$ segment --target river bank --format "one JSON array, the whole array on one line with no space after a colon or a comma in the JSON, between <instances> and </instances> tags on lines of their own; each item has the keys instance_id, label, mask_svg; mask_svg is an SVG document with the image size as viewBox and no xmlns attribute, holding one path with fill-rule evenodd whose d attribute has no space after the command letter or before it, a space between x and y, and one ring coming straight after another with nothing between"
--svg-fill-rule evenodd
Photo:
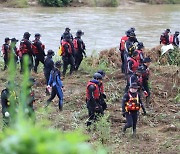
<instances>
[{"instance_id":1,"label":"river bank","mask_svg":"<svg viewBox=\"0 0 180 154\"><path fill-rule=\"evenodd\" d=\"M1 4L0 5L2 7L13 7L17 8L34 7L46 6L61 7L99 7L116 7L120 5L129 5L148 4L180 4L180 1L178 0L148 0L144 2L143 0L68 0L64 2L63 0L61 1L52 0L54 1L45 0L41 0L41 2L38 0L0 0Z\"/></svg>"}]
</instances>

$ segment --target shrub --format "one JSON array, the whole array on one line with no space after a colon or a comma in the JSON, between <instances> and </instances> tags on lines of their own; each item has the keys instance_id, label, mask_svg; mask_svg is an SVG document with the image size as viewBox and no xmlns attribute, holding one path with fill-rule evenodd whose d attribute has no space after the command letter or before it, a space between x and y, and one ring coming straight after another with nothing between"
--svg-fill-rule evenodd
<instances>
[{"instance_id":1,"label":"shrub","mask_svg":"<svg viewBox=\"0 0 180 154\"><path fill-rule=\"evenodd\" d=\"M57 7L61 7L66 6L72 1L70 0L39 0L39 3L45 6Z\"/></svg>"}]
</instances>

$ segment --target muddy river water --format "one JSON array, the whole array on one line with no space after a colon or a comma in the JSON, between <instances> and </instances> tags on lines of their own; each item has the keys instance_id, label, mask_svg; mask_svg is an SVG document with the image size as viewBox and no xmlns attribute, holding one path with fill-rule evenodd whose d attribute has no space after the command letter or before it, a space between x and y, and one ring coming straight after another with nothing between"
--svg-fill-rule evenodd
<instances>
[{"instance_id":1,"label":"muddy river water","mask_svg":"<svg viewBox=\"0 0 180 154\"><path fill-rule=\"evenodd\" d=\"M79 7L71 8L50 8L38 7L18 9L16 8L0 8L0 44L3 44L4 38L7 37L15 37L20 40L22 39L23 33L27 31L32 34L30 40L34 40L34 34L38 32L42 35L41 41L46 45L46 49L52 49L57 51L61 34L64 32L65 27L70 27L73 35L75 36L76 31L79 29L83 30L85 35L82 37L86 45L88 56L94 51L98 52L103 49L119 46L120 37L124 35L125 31L131 27L135 27L138 40L144 42L144 44L147 48L151 48L159 44L159 39L160 35L166 28L170 28L172 32L176 31L180 31L180 5L128 5L126 6L122 6L115 8L93 8L85 7L77 8Z\"/></svg>"}]
</instances>

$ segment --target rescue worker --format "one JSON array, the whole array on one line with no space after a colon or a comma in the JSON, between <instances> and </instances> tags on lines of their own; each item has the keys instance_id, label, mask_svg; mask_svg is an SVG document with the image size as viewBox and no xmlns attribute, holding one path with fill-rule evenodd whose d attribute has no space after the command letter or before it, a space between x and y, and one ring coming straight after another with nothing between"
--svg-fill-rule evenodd
<instances>
[{"instance_id":1,"label":"rescue worker","mask_svg":"<svg viewBox=\"0 0 180 154\"><path fill-rule=\"evenodd\" d=\"M75 64L75 63L73 55L73 51L74 51L72 46L71 43L71 39L70 35L66 35L65 37L66 38L62 40L62 54L61 54L63 62L63 76L65 76L66 72L67 69L69 64L70 64L70 76L74 70Z\"/></svg>"},{"instance_id":2,"label":"rescue worker","mask_svg":"<svg viewBox=\"0 0 180 154\"><path fill-rule=\"evenodd\" d=\"M13 55L14 56L15 64L18 62L18 50L16 46L16 45L19 40L15 39L17 38L12 38L11 40L10 47L10 51Z\"/></svg>"},{"instance_id":3,"label":"rescue worker","mask_svg":"<svg viewBox=\"0 0 180 154\"><path fill-rule=\"evenodd\" d=\"M82 34L83 36L84 34L85 33L80 30L79 29L76 33L76 37L73 39L74 51L75 66L75 70L78 70L79 66L80 66L81 62L83 59L83 53L86 58L85 48L85 45L82 39L81 38Z\"/></svg>"},{"instance_id":4,"label":"rescue worker","mask_svg":"<svg viewBox=\"0 0 180 154\"><path fill-rule=\"evenodd\" d=\"M15 110L17 106L17 97L15 91L11 90L10 91L11 84L10 80L7 84L6 88L2 90L1 95L1 103L2 107L3 123L3 127L11 125L10 124L10 119L11 121L13 117L14 119Z\"/></svg>"},{"instance_id":5,"label":"rescue worker","mask_svg":"<svg viewBox=\"0 0 180 154\"><path fill-rule=\"evenodd\" d=\"M139 61L139 64L141 64L144 58L143 50L144 48L144 44L142 42L138 42L137 47L137 48L138 49L134 50L138 52L138 56L137 60Z\"/></svg>"},{"instance_id":6,"label":"rescue worker","mask_svg":"<svg viewBox=\"0 0 180 154\"><path fill-rule=\"evenodd\" d=\"M86 126L90 126L92 123L92 122L97 120L98 116L103 115L103 110L101 105L100 104L100 95L99 84L99 80L102 79L102 75L100 73L96 73L93 75L93 79L91 80L87 83L86 92L86 101L88 112L89 117L86 124L88 125Z\"/></svg>"},{"instance_id":7,"label":"rescue worker","mask_svg":"<svg viewBox=\"0 0 180 154\"><path fill-rule=\"evenodd\" d=\"M38 33L36 33L35 36L35 40L32 41L33 46L31 47L33 47L33 51L35 56L35 59L34 72L37 73L37 68L39 64L40 61L43 65L44 63L45 55L44 48L45 50L45 45L43 44L42 43L40 40L41 35Z\"/></svg>"},{"instance_id":8,"label":"rescue worker","mask_svg":"<svg viewBox=\"0 0 180 154\"><path fill-rule=\"evenodd\" d=\"M142 108L144 116L145 114L146 116L146 111L143 104L141 100L141 98L138 92L138 88L139 88L137 84L135 83L133 83L129 88L128 92L125 93L122 100L122 113L123 117L126 117L126 122L125 127L124 125L122 132L123 130L123 135L126 131L126 129L132 127L133 136L134 135L136 135L136 128L139 112L140 108Z\"/></svg>"},{"instance_id":9,"label":"rescue worker","mask_svg":"<svg viewBox=\"0 0 180 154\"><path fill-rule=\"evenodd\" d=\"M46 108L55 97L57 95L59 99L59 104L58 102L59 108L59 110L62 111L63 107L63 87L64 87L62 82L61 79L60 71L59 70L62 64L61 65L61 61L57 61L55 64L55 66L52 71L51 71L49 80L47 88L51 94L50 98L47 101Z\"/></svg>"},{"instance_id":10,"label":"rescue worker","mask_svg":"<svg viewBox=\"0 0 180 154\"><path fill-rule=\"evenodd\" d=\"M143 78L142 74L144 74L146 70L145 70L143 66L139 66L135 73L132 74L129 79L129 85L130 87L133 83L137 83L137 84L139 87L138 92L141 93L141 89L144 93L145 97L148 97L148 93L145 89L143 85ZM127 86L126 90L128 88Z\"/></svg>"},{"instance_id":11,"label":"rescue worker","mask_svg":"<svg viewBox=\"0 0 180 154\"><path fill-rule=\"evenodd\" d=\"M20 72L22 73L23 71L23 60L25 55L28 55L29 57L29 69L30 71L33 67L33 55L32 44L30 40L29 39L31 35L29 32L25 32L23 36L23 39L20 41L19 54L21 66Z\"/></svg>"},{"instance_id":12,"label":"rescue worker","mask_svg":"<svg viewBox=\"0 0 180 154\"><path fill-rule=\"evenodd\" d=\"M48 50L46 59L45 59L44 63L44 67L43 71L44 69L44 74L46 81L46 85L48 85L48 83L50 75L51 70L54 68L54 62L52 58L55 54L53 50Z\"/></svg>"},{"instance_id":13,"label":"rescue worker","mask_svg":"<svg viewBox=\"0 0 180 154\"><path fill-rule=\"evenodd\" d=\"M119 49L121 54L121 61L122 63L121 68L121 72L124 73L125 73L125 69L126 65L124 60L125 59L123 58L128 56L123 54L125 54L125 42L128 40L130 32L131 32L129 29L127 32L126 30L126 35L122 37L120 41L120 45Z\"/></svg>"},{"instance_id":14,"label":"rescue worker","mask_svg":"<svg viewBox=\"0 0 180 154\"><path fill-rule=\"evenodd\" d=\"M177 31L172 35L170 37L170 44L171 42L174 46L179 47L179 40L178 35L179 37L179 32Z\"/></svg>"},{"instance_id":15,"label":"rescue worker","mask_svg":"<svg viewBox=\"0 0 180 154\"><path fill-rule=\"evenodd\" d=\"M135 44L137 41L136 36L134 32L131 32L129 35L129 37L125 44L125 48L126 52L128 55L128 56L132 56L132 54L136 48Z\"/></svg>"},{"instance_id":16,"label":"rescue worker","mask_svg":"<svg viewBox=\"0 0 180 154\"><path fill-rule=\"evenodd\" d=\"M169 44L169 37L170 29L166 29L164 33L161 34L160 39L160 44L167 45Z\"/></svg>"},{"instance_id":17,"label":"rescue worker","mask_svg":"<svg viewBox=\"0 0 180 154\"><path fill-rule=\"evenodd\" d=\"M149 107L150 100L150 96L151 92L150 94L149 81L148 83L149 79L149 76L150 72L149 68L151 60L149 57L145 57L147 58L144 58L143 63L143 65L142 65L145 71L144 72L142 75L142 86L147 93L146 100L146 106Z\"/></svg>"},{"instance_id":18,"label":"rescue worker","mask_svg":"<svg viewBox=\"0 0 180 154\"><path fill-rule=\"evenodd\" d=\"M105 72L102 70L98 70L97 73L100 73L102 76L102 80L100 77L99 82L99 86L100 94L99 98L100 100L100 104L102 107L102 109L103 111L107 109L107 105L104 99L106 99L106 96L104 92L104 88L103 79L105 76Z\"/></svg>"},{"instance_id":19,"label":"rescue worker","mask_svg":"<svg viewBox=\"0 0 180 154\"><path fill-rule=\"evenodd\" d=\"M71 29L68 27L66 27L64 32L61 37L60 44L61 44L63 39L65 39L65 36L69 35L71 40L73 40L73 36L70 32Z\"/></svg>"},{"instance_id":20,"label":"rescue worker","mask_svg":"<svg viewBox=\"0 0 180 154\"><path fill-rule=\"evenodd\" d=\"M2 46L2 51L4 62L4 70L3 68L4 72L7 68L10 56L10 40L7 36L5 39L5 42Z\"/></svg>"},{"instance_id":21,"label":"rescue worker","mask_svg":"<svg viewBox=\"0 0 180 154\"><path fill-rule=\"evenodd\" d=\"M139 55L137 51L135 51L132 53L132 57L128 57L127 64L127 73L129 76L133 74L135 72L136 72L137 69L139 65L139 60L138 62Z\"/></svg>"}]
</instances>

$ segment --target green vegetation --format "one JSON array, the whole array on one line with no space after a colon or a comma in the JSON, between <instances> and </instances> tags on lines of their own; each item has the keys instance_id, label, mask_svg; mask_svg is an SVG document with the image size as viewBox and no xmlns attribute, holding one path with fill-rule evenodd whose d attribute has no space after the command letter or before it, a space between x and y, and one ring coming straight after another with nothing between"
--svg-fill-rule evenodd
<instances>
[{"instance_id":1,"label":"green vegetation","mask_svg":"<svg viewBox=\"0 0 180 154\"><path fill-rule=\"evenodd\" d=\"M154 4L180 4L180 1L178 0L135 0L135 1L147 3Z\"/></svg>"},{"instance_id":2,"label":"green vegetation","mask_svg":"<svg viewBox=\"0 0 180 154\"><path fill-rule=\"evenodd\" d=\"M10 154L14 153L27 154L46 154L44 153L53 154L85 154L83 153L91 154L96 153L105 154L106 152L104 149L100 148L93 149L91 145L86 142L88 138L87 136L83 134L79 131L64 132L53 129L54 128L48 129L44 129L44 123L38 120L38 123L35 125L32 120L27 117L24 111L24 107L28 104L26 104L28 97L29 76L30 76L28 68L28 58L26 57L24 65L25 66L25 70L23 75L23 79L21 87L21 93L17 93L18 98L19 106L15 113L11 112L10 115L15 119L12 121L10 121L11 126L10 124L9 128L5 128L3 132L0 132L0 148L1 154ZM11 58L10 63L8 68L9 70L9 81L14 82L16 74L16 70L14 66L14 58ZM11 84L10 88L10 92L16 89L17 90L15 84ZM10 104L15 104L15 100L10 98ZM14 106L11 106L11 110L15 110Z\"/></svg>"},{"instance_id":3,"label":"green vegetation","mask_svg":"<svg viewBox=\"0 0 180 154\"><path fill-rule=\"evenodd\" d=\"M119 5L118 0L94 0L95 6L106 7L115 7Z\"/></svg>"},{"instance_id":4,"label":"green vegetation","mask_svg":"<svg viewBox=\"0 0 180 154\"><path fill-rule=\"evenodd\" d=\"M28 7L28 0L7 0L7 6L12 7L23 8Z\"/></svg>"},{"instance_id":5,"label":"green vegetation","mask_svg":"<svg viewBox=\"0 0 180 154\"><path fill-rule=\"evenodd\" d=\"M57 7L61 7L66 6L72 1L70 0L38 0L40 4L44 5L45 6Z\"/></svg>"}]
</instances>

